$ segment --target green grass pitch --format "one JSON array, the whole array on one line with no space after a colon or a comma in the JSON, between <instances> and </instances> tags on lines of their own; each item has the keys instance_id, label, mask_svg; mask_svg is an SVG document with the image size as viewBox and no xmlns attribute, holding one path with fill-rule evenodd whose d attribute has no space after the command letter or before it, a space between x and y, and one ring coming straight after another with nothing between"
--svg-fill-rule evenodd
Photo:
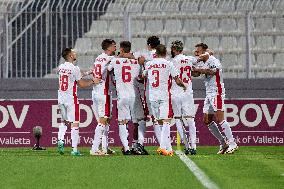
<instances>
[{"instance_id":1,"label":"green grass pitch","mask_svg":"<svg viewBox=\"0 0 284 189\"><path fill-rule=\"evenodd\" d=\"M178 189L189 188L195 189L204 188L177 155L170 157L159 156L155 154L155 147L147 147L151 154L148 156L123 156L117 147L117 154L112 156L104 157L94 157L89 155L89 148L80 149L85 155L81 157L71 157L69 154L70 147L66 149L67 152L62 156L57 153L55 148L50 148L45 151L37 152L26 149L12 148L10 149L0 148L0 174L1 176L0 189L13 188L29 189L34 188L38 189L51 188L97 188L116 188L120 189L137 188L143 188L147 189L152 188L174 188ZM242 147L232 155L216 155L217 147L199 147L197 156L187 156L195 162L206 175L222 189L263 189L261 188L277 189L284 188L284 146L280 147Z\"/></svg>"}]
</instances>

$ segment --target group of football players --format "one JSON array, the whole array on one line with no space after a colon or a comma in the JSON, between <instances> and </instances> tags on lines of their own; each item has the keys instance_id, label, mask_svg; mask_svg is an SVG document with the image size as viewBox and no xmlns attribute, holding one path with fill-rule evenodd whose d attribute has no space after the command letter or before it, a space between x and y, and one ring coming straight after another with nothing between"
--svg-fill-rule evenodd
<instances>
[{"instance_id":1,"label":"group of football players","mask_svg":"<svg viewBox=\"0 0 284 189\"><path fill-rule=\"evenodd\" d=\"M222 67L219 60L213 56L207 45L203 43L196 44L193 56L183 55L184 44L180 41L173 41L170 47L171 51L169 56L165 45L161 44L158 36L152 36L147 39L147 50L135 52L131 51L131 41L122 41L119 45L119 54L115 55L117 49L115 40L109 39L102 40L101 46L103 51L95 60L90 71L82 73L76 63L76 52L70 48L64 49L62 55L66 62L58 67L59 79L58 102L63 120L59 127L58 138L58 150L60 154L64 154L64 136L68 127L71 127L72 155L77 156L81 155L77 148L79 137L79 122L80 116L77 92L77 85L82 88L93 86L92 97L97 123L91 148L90 155L104 156L115 152L108 147L108 136L113 105L112 101L115 97L117 101L116 107L118 112L117 119L119 127L119 134L123 147L121 152L125 155L148 155L147 151L144 147L144 139L147 128L145 123L152 123L159 146L157 153L161 155L172 156L173 152L170 135L171 126L174 122L185 147L184 154L196 155L196 141L195 110L192 86L192 77L204 76L206 91L203 110L205 123L212 134L220 143L218 154L233 153L238 147L235 141L229 124L224 117L224 106L225 90L222 75ZM131 147L129 143L129 122L133 122L133 141ZM88 75L92 75L92 79L81 79ZM220 131L217 125L220 125L225 136ZM188 127L189 135L187 134L186 127Z\"/></svg>"}]
</instances>

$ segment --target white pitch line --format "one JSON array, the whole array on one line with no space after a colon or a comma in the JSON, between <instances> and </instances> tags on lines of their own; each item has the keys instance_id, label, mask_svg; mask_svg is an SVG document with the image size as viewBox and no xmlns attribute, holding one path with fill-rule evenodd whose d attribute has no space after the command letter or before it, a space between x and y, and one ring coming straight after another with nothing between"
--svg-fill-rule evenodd
<instances>
[{"instance_id":1,"label":"white pitch line","mask_svg":"<svg viewBox=\"0 0 284 189\"><path fill-rule=\"evenodd\" d=\"M195 176L200 182L203 186L209 189L219 189L219 187L212 181L209 178L195 163L182 152L179 150L178 150L175 152L180 159L184 162L189 169Z\"/></svg>"}]
</instances>

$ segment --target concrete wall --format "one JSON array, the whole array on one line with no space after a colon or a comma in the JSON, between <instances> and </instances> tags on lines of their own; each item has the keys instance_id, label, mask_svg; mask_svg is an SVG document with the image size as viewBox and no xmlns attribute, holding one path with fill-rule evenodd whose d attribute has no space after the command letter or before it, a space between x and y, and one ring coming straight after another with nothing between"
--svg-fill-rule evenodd
<instances>
[{"instance_id":1,"label":"concrete wall","mask_svg":"<svg viewBox=\"0 0 284 189\"><path fill-rule=\"evenodd\" d=\"M56 99L57 97L58 79L0 79L0 99ZM270 78L272 79L226 79L224 80L226 91L226 99L235 98L284 98L284 79ZM205 89L204 84L202 79L193 79L194 98L204 98L205 93ZM88 89L79 89L78 94L80 99L91 99L91 88Z\"/></svg>"}]
</instances>

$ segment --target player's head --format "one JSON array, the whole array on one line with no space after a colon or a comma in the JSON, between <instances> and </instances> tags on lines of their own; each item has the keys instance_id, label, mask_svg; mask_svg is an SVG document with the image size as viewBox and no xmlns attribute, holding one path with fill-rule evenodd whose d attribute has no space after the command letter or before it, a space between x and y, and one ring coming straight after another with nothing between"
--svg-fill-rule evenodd
<instances>
[{"instance_id":1,"label":"player's head","mask_svg":"<svg viewBox=\"0 0 284 189\"><path fill-rule=\"evenodd\" d=\"M156 49L157 46L160 45L160 41L159 37L155 36L152 36L148 38L147 41L147 45L149 50Z\"/></svg>"},{"instance_id":2,"label":"player's head","mask_svg":"<svg viewBox=\"0 0 284 189\"><path fill-rule=\"evenodd\" d=\"M176 55L177 55L182 53L183 49L183 43L181 41L177 40L176 40L172 42L171 45L171 53L173 59Z\"/></svg>"},{"instance_id":3,"label":"player's head","mask_svg":"<svg viewBox=\"0 0 284 189\"><path fill-rule=\"evenodd\" d=\"M62 52L62 56L64 59L64 60L72 63L76 61L77 60L77 56L75 51L71 48L65 48Z\"/></svg>"},{"instance_id":4,"label":"player's head","mask_svg":"<svg viewBox=\"0 0 284 189\"><path fill-rule=\"evenodd\" d=\"M102 49L108 54L111 55L116 51L116 42L114 40L110 39L104 39L101 44Z\"/></svg>"},{"instance_id":5,"label":"player's head","mask_svg":"<svg viewBox=\"0 0 284 189\"><path fill-rule=\"evenodd\" d=\"M121 41L120 44L120 53L130 53L131 49L131 42L127 41Z\"/></svg>"},{"instance_id":6,"label":"player's head","mask_svg":"<svg viewBox=\"0 0 284 189\"><path fill-rule=\"evenodd\" d=\"M196 50L195 48L195 54L196 56L200 56L200 55L205 53L207 51L208 47L205 43L200 43L196 45L195 46Z\"/></svg>"},{"instance_id":7,"label":"player's head","mask_svg":"<svg viewBox=\"0 0 284 189\"><path fill-rule=\"evenodd\" d=\"M157 46L156 49L156 53L158 57L162 57L162 58L166 57L167 53L167 50L165 45L161 44Z\"/></svg>"}]
</instances>

